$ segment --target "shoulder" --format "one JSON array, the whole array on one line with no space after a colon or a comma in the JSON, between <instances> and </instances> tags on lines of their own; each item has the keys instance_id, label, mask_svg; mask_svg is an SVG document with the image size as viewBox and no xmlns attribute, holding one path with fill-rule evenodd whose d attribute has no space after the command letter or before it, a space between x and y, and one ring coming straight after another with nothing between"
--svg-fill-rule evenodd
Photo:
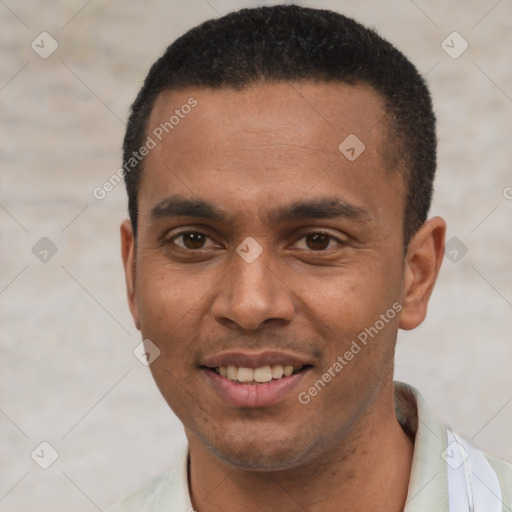
<instances>
[{"instance_id":1,"label":"shoulder","mask_svg":"<svg viewBox=\"0 0 512 512\"><path fill-rule=\"evenodd\" d=\"M170 512L177 510L181 511L192 510L188 488L188 446L186 446L179 455L172 468L156 476L147 482L134 493L122 501L107 510L107 512L144 512L166 510Z\"/></svg>"},{"instance_id":2,"label":"shoulder","mask_svg":"<svg viewBox=\"0 0 512 512\"><path fill-rule=\"evenodd\" d=\"M144 510L152 510L157 496L159 496L164 488L168 487L170 483L172 470L169 470L153 478L147 482L134 493L131 495L107 510L106 512L140 512Z\"/></svg>"}]
</instances>

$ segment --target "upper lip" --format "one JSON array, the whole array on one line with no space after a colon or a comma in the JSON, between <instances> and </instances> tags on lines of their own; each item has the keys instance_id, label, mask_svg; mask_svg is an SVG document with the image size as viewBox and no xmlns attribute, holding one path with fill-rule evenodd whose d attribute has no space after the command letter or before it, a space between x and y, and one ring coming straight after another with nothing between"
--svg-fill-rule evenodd
<instances>
[{"instance_id":1,"label":"upper lip","mask_svg":"<svg viewBox=\"0 0 512 512\"><path fill-rule=\"evenodd\" d=\"M257 368L269 365L275 365L279 364L284 366L293 365L296 370L306 365L311 365L312 363L307 357L284 351L267 351L254 352L242 351L223 352L214 355L205 357L200 365L211 368L216 368L221 366L226 367L230 365L247 368Z\"/></svg>"}]
</instances>

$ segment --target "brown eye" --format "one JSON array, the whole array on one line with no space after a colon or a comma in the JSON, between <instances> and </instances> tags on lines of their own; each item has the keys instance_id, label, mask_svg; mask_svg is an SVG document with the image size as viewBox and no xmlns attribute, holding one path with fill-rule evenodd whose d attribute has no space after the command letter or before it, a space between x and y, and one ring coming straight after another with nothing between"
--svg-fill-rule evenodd
<instances>
[{"instance_id":1,"label":"brown eye","mask_svg":"<svg viewBox=\"0 0 512 512\"><path fill-rule=\"evenodd\" d=\"M208 237L203 234L195 232L186 232L176 236L173 240L174 242L180 239L183 241L181 243L177 243L177 245L183 248L194 250L192 249L202 249Z\"/></svg>"},{"instance_id":2,"label":"brown eye","mask_svg":"<svg viewBox=\"0 0 512 512\"><path fill-rule=\"evenodd\" d=\"M331 237L328 235L320 233L311 234L306 236L306 244L309 249L316 250L325 250L329 245Z\"/></svg>"},{"instance_id":3,"label":"brown eye","mask_svg":"<svg viewBox=\"0 0 512 512\"><path fill-rule=\"evenodd\" d=\"M202 248L205 242L205 236L199 233L187 233L183 235L183 241L185 246L190 249L198 249Z\"/></svg>"},{"instance_id":4,"label":"brown eye","mask_svg":"<svg viewBox=\"0 0 512 512\"><path fill-rule=\"evenodd\" d=\"M333 235L325 232L314 231L304 234L296 243L296 247L303 250L316 251L318 252L331 250L337 248L341 248L347 244Z\"/></svg>"}]
</instances>

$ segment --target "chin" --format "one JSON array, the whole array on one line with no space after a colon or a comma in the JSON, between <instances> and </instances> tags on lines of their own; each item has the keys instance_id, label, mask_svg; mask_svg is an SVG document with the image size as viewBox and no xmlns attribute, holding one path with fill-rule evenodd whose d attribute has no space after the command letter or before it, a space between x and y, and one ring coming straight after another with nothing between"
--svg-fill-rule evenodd
<instances>
[{"instance_id":1,"label":"chin","mask_svg":"<svg viewBox=\"0 0 512 512\"><path fill-rule=\"evenodd\" d=\"M230 438L208 442L206 446L216 456L225 462L238 468L253 471L277 471L291 469L310 461L311 452L314 451L314 446L307 446L306 437L292 437L289 432L286 439L280 438L269 439L270 436L256 435L236 439Z\"/></svg>"},{"instance_id":2,"label":"chin","mask_svg":"<svg viewBox=\"0 0 512 512\"><path fill-rule=\"evenodd\" d=\"M258 471L262 472L269 471L279 471L293 468L299 465L302 457L298 454L290 453L290 451L283 452L282 448L275 451L266 450L265 452L258 451L252 446L245 446L242 450L235 451L231 445L227 450L215 450L214 453L225 462L233 466L250 471Z\"/></svg>"}]
</instances>

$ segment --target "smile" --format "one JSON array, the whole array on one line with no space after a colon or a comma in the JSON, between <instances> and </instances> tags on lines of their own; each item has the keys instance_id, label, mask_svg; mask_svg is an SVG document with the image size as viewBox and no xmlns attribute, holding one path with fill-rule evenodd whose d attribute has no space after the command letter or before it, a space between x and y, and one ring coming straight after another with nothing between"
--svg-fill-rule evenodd
<instances>
[{"instance_id":1,"label":"smile","mask_svg":"<svg viewBox=\"0 0 512 512\"><path fill-rule=\"evenodd\" d=\"M292 365L267 365L256 368L239 367L231 365L213 368L203 367L204 374L218 397L226 403L237 408L253 408L273 406L290 397L294 398L302 387L301 383L312 366L308 365L295 369ZM227 374L222 376L221 371Z\"/></svg>"},{"instance_id":2,"label":"smile","mask_svg":"<svg viewBox=\"0 0 512 512\"><path fill-rule=\"evenodd\" d=\"M258 384L265 383L285 377L288 377L295 373L299 372L302 368L295 369L293 365L288 365L284 366L280 364L276 364L272 365L267 365L256 368L238 367L234 365L222 366L215 368L216 373L232 381L249 384Z\"/></svg>"}]
</instances>

